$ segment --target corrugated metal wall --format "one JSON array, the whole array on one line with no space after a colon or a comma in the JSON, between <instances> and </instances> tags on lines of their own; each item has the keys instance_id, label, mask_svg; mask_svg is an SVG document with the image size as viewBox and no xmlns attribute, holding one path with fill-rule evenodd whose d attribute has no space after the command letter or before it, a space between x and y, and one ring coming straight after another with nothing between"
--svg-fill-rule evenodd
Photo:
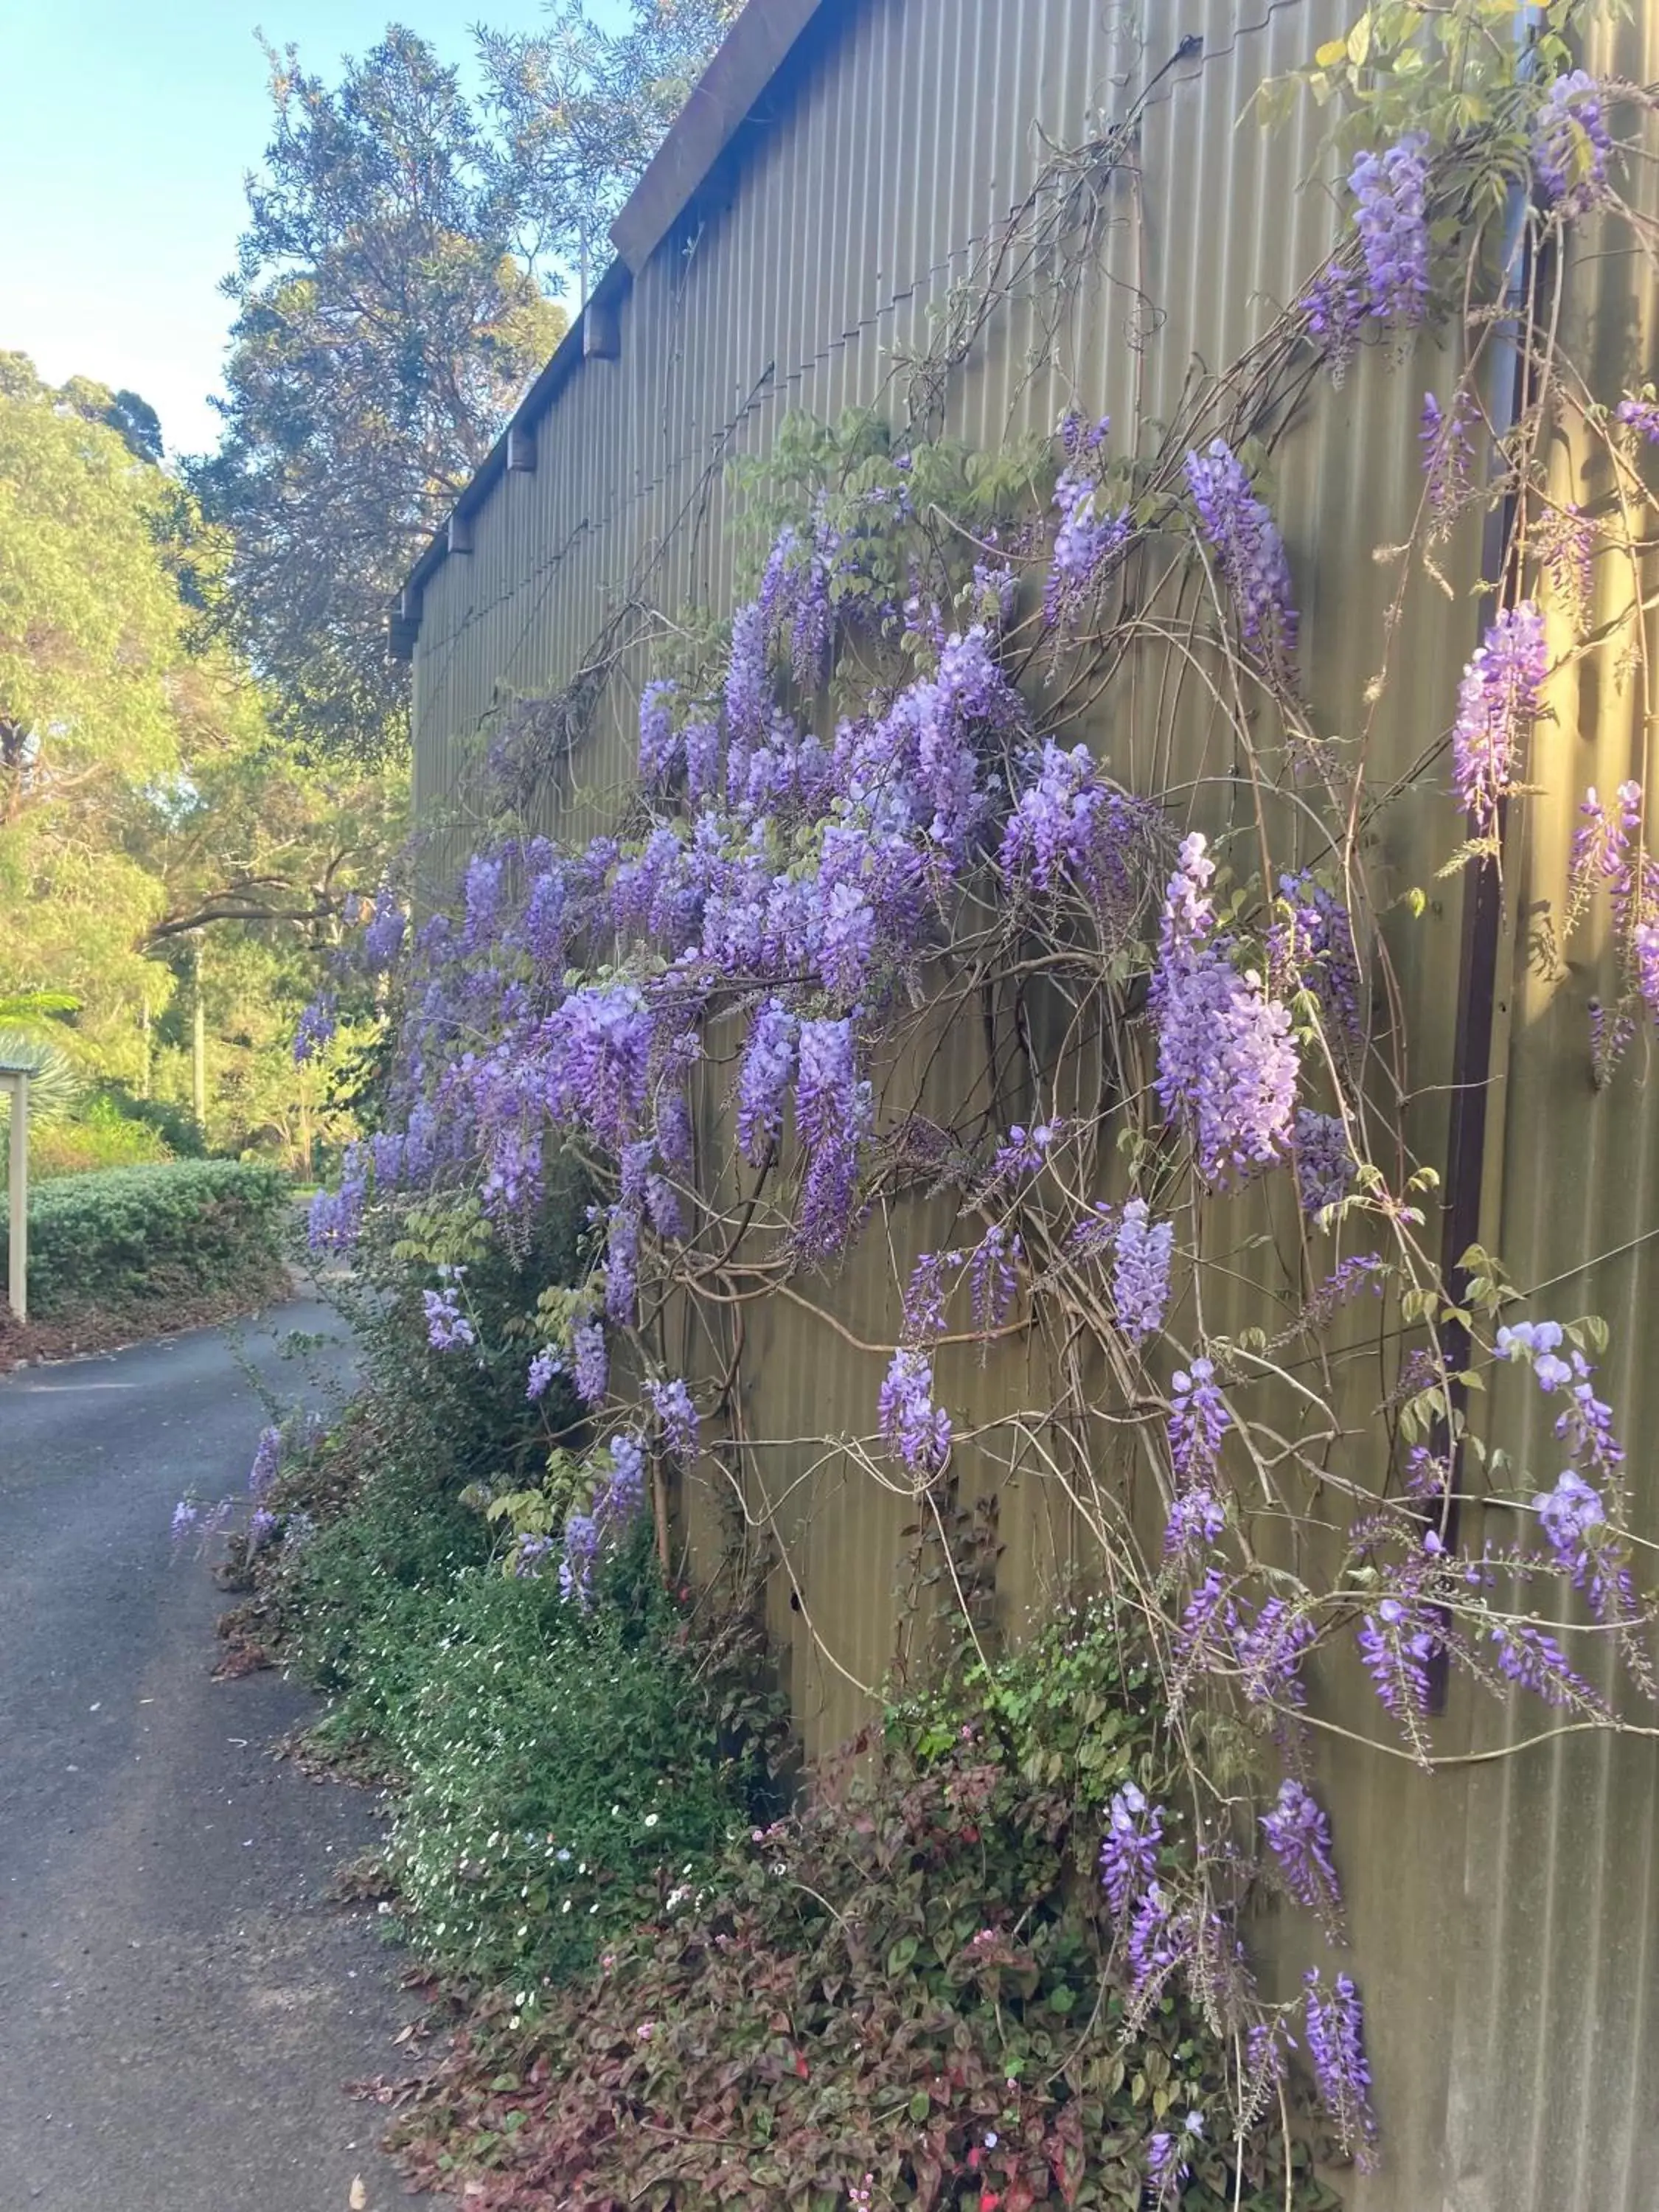
<instances>
[{"instance_id":1,"label":"corrugated metal wall","mask_svg":"<svg viewBox=\"0 0 1659 2212\"><path fill-rule=\"evenodd\" d=\"M447 559L428 583L416 665L416 807L450 855L465 848L467 750L501 696L559 689L627 604L731 605L737 568L725 460L764 449L782 411L891 401L912 350L1053 147L1095 135L1156 77L1132 168L1107 186L1092 267L1053 328L1043 283L1030 284L993 319L948 390L945 428L982 446L1050 424L1066 403L1110 415L1124 445L1176 412L1193 373L1236 359L1316 265L1331 234L1311 130L1264 137L1243 114L1257 84L1303 62L1347 12L1327 0L1131 10L1090 0L828 0L767 103L771 116L723 210L670 234L621 305L621 357L583 362L540 425L537 472L504 477L475 519L475 551ZM1437 1741L1472 1763L1430 1780L1341 1734L1376 1735L1374 1705L1354 1682L1328 1678L1317 1698L1389 2144L1382 2173L1347 2185L1361 2212L1646 2212L1659 2202L1659 1956L1651 1930L1656 1831L1652 1746L1581 1736L1486 1760L1528 1719L1454 1700ZM1438 776L1415 772L1449 722L1476 605L1413 582L1406 605L1411 649L1370 707L1395 574L1373 549L1406 538L1417 498L1414 433L1423 392L1446 368L1429 342L1404 367L1369 354L1341 389L1318 392L1282 453L1275 496L1304 613L1303 667L1317 727L1349 737L1369 726L1371 775L1402 784L1372 860L1385 893L1425 886L1429 912L1384 925L1411 1023L1412 1139L1419 1158L1444 1160L1462 886L1436 879L1459 834ZM814 1438L868 1432L896 1320L896 1272L951 1233L939 1206L893 1218L842 1274L746 1307L742 1419L753 1462L731 1494L782 1540L772 1619L810 1744L821 1748L857 1726L895 1656L895 1585L915 1503ZM1633 1073L1593 1097L1583 1070L1592 964L1547 981L1528 963L1524 929L1509 939L1483 1230L1524 1286L1558 1283L1565 1309L1603 1310L1615 1328L1620 1418L1633 1436L1659 1404L1644 1342L1659 1250L1659 1156ZM1638 772L1651 702L1610 652L1563 678L1510 908L1560 898L1577 793ZM963 1489L1000 1499L1000 1607L1009 1625L1043 1601L1075 1535L1073 1509L1051 1472L964 1453ZM1206 828L1239 811L1231 750L1194 703L1120 715L1091 734L1122 780L1142 790L1169 784L1169 745ZM1651 286L1626 261L1587 258L1568 281L1567 313L1615 382L1652 372ZM614 684L557 799L562 828L579 830L620 805L635 757L635 686ZM940 1390L961 1431L1043 1397L1045 1346L1024 1339L940 1366ZM964 1092L985 1079L979 1037L946 1035L897 1053L888 1079ZM1599 59L1638 82L1659 76L1651 9ZM686 1319L687 1371L710 1373L732 1344L698 1338ZM1520 1394L1495 1408L1504 1440L1529 1443ZM1221 1330L1255 1319L1261 1294L1243 1279ZM1658 1536L1645 1470L1638 1471L1638 1526ZM1448 568L1472 585L1476 551L1460 541ZM1310 1930L1285 1929L1287 1960L1309 1954ZM703 1530L724 1499L687 1501Z\"/></svg>"}]
</instances>

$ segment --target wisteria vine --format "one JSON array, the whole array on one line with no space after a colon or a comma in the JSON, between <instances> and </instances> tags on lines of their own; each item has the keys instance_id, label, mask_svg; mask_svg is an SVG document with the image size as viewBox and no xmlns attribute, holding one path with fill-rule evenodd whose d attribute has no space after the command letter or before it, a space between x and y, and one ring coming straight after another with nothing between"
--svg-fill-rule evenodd
<instances>
[{"instance_id":1,"label":"wisteria vine","mask_svg":"<svg viewBox=\"0 0 1659 2212\"><path fill-rule=\"evenodd\" d=\"M1236 385L1220 376L1150 442L1070 410L1044 459L970 499L959 454L902 433L817 440L818 479L778 532L712 659L665 626L660 667L638 694L638 782L608 830L578 848L515 829L471 859L456 896L408 933L383 899L360 940L363 967L396 975L399 1014L386 1126L313 1208L313 1243L341 1250L412 1203L462 1196L510 1243L568 1150L596 1185L586 1279L526 1316L526 1395L567 1373L586 1413L586 1487L556 1532L516 1531L507 1562L588 1603L599 1553L647 1510L667 1544L671 1483L702 1480L777 1544L745 1471L765 1444L744 1425L743 1315L781 1291L823 1315L849 1251L891 1253L893 1319L861 1431L821 1440L844 1466L913 1503L943 1547L957 1470L1038 1474L1062 1493L1148 1626L1176 1737L1201 1707L1240 1716L1259 1754L1256 1795L1214 1780L1197 1747L1178 1801L1125 1784L1108 1808L1098 1865L1133 2008L1179 1980L1236 2053L1231 2112L1173 2110L1149 2148L1148 2191L1172 2202L1194 2144L1264 2112L1298 2049L1340 2149L1368 2163L1379 2142L1356 1977L1312 1966L1294 2004L1263 1994L1239 1941L1239 1908L1255 1887L1273 1887L1338 1949L1347 1942L1340 1843L1320 1798L1309 1683L1323 1668L1370 1681L1379 1741L1430 1767L1447 1675L1601 1726L1654 1686L1626 1512L1625 1459L1595 1370L1605 1337L1595 1318L1529 1316L1483 1253L1443 1270L1430 1231L1437 1180L1406 1148L1390 939L1369 865L1379 816L1363 749L1317 741L1300 689L1297 555L1275 520L1262 377L1297 389L1373 345L1405 376L1430 323L1458 337L1456 388L1423 398L1418 550L1434 576L1466 517L1516 508L1509 555L1431 757L1459 870L1501 873L1506 820L1525 805L1553 672L1614 555L1639 560L1659 495L1643 472L1659 422L1650 392L1602 404L1560 372L1547 402L1601 441L1626 523L1550 500L1543 398L1497 436L1484 398L1492 315L1457 316L1481 250L1462 230L1480 161L1523 206L1530 253L1623 208L1613 118L1649 112L1634 89L1543 68L1508 76L1488 138L1413 130L1364 147L1348 168L1344 236ZM1192 787L1133 790L1078 730L1148 625L1128 577L1155 597L1160 639L1194 632L1255 793L1290 797L1231 817ZM1609 902L1621 982L1586 1045L1601 1082L1659 999L1659 881L1638 781L1584 799L1563 927ZM1549 1401L1553 1460L1517 1486L1467 1411L1472 1372L1509 1407L1523 1387ZM1047 1395L975 1421L951 1395L965 1354L989 1361L1011 1342L1043 1364ZM1265 1324L1222 1330L1242 1224L1289 1259ZM479 1356L459 1261L423 1292L433 1356ZM981 1077L951 1106L908 1072L969 1025L985 1038ZM905 1247L915 1194L950 1206L948 1244ZM1469 1508L1498 1499L1521 1531L1500 1544ZM1297 1540L1316 1524L1329 1559L1316 1574Z\"/></svg>"}]
</instances>

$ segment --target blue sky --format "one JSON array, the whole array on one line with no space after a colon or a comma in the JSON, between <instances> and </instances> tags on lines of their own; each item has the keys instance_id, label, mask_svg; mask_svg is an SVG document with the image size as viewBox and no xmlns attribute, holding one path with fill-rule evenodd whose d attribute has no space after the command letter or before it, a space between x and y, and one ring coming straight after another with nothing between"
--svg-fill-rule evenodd
<instances>
[{"instance_id":1,"label":"blue sky","mask_svg":"<svg viewBox=\"0 0 1659 2212\"><path fill-rule=\"evenodd\" d=\"M243 176L258 163L269 131L268 93L256 27L280 46L294 40L307 66L333 79L340 56L373 45L392 15L431 40L446 59L465 60L472 22L527 30L542 21L538 0L0 0L0 80L6 111L0 139L0 349L27 351L53 383L77 372L142 393L157 410L171 451L198 451L216 441L216 420L206 403L222 356L229 309L216 286L232 264L244 210ZM614 0L594 12L621 12Z\"/></svg>"}]
</instances>

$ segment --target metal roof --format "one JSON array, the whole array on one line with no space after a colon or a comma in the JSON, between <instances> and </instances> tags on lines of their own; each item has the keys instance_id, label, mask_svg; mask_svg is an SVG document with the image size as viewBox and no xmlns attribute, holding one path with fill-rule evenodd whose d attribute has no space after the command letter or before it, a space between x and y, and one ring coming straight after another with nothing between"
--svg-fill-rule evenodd
<instances>
[{"instance_id":1,"label":"metal roof","mask_svg":"<svg viewBox=\"0 0 1659 2212\"><path fill-rule=\"evenodd\" d=\"M469 521L508 468L535 466L534 428L583 359L613 356L617 348L617 309L632 283L752 118L758 101L824 0L749 0L610 230L617 253L550 360L534 380L504 430L416 563L390 613L390 646L394 658L410 659L418 631L424 584L450 553L471 550Z\"/></svg>"}]
</instances>

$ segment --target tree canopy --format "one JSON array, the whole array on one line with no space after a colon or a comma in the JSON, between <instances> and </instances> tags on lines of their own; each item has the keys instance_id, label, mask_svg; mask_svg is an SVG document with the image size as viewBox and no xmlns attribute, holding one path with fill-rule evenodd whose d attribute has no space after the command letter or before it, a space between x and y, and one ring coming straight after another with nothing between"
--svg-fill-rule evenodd
<instances>
[{"instance_id":1,"label":"tree canopy","mask_svg":"<svg viewBox=\"0 0 1659 2212\"><path fill-rule=\"evenodd\" d=\"M739 0L635 0L630 20L620 32L606 32L594 22L582 0L558 0L544 31L523 35L480 31L478 41L499 137L492 157L496 173L521 198L524 223L538 259L575 274L580 297L585 297L592 271L608 258L607 230L739 9Z\"/></svg>"},{"instance_id":2,"label":"tree canopy","mask_svg":"<svg viewBox=\"0 0 1659 2212\"><path fill-rule=\"evenodd\" d=\"M403 831L404 779L351 763L305 764L272 732L263 690L204 627L194 599L219 591L227 548L173 479L128 441L154 415L134 394L111 420L112 394L80 377L54 390L17 355L0 360L0 1016L51 1030L85 1073L142 1080L149 1038L166 1047L167 1010L205 933L216 939L210 972L240 977L240 1007L220 995L223 1048L239 1034L283 1046L354 889L374 888ZM295 1088L292 1066L264 1086Z\"/></svg>"},{"instance_id":3,"label":"tree canopy","mask_svg":"<svg viewBox=\"0 0 1659 2212\"><path fill-rule=\"evenodd\" d=\"M386 659L386 604L566 325L515 251L518 201L488 161L479 123L456 79L422 40L395 27L332 88L301 69L295 50L270 54L276 129L261 175L249 181L250 222L227 290L236 304L219 451L193 472L206 509L229 531L233 550L219 611L224 629L271 688L281 726L311 744L373 757L400 743L404 677Z\"/></svg>"},{"instance_id":4,"label":"tree canopy","mask_svg":"<svg viewBox=\"0 0 1659 2212\"><path fill-rule=\"evenodd\" d=\"M226 291L236 304L218 452L193 465L191 479L207 512L228 531L234 551L216 611L221 628L270 687L280 726L307 746L372 759L398 750L404 739L405 676L386 656L387 605L568 325L553 294L582 289L608 225L736 11L735 0L638 0L621 32L602 32L578 0L563 0L538 34L477 33L484 91L473 100L428 43L398 26L331 85L302 68L296 49L268 50L275 127L261 172L248 181L249 221Z\"/></svg>"}]
</instances>

